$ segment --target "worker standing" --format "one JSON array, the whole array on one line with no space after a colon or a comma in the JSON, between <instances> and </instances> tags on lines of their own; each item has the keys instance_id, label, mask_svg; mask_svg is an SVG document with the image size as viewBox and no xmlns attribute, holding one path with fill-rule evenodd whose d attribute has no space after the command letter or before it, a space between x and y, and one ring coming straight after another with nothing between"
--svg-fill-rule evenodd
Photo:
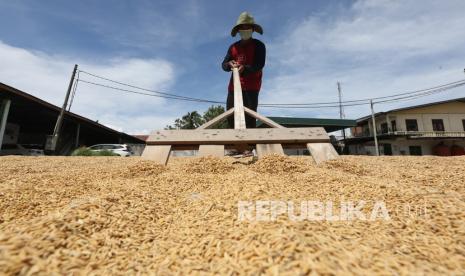
<instances>
[{"instance_id":1,"label":"worker standing","mask_svg":"<svg viewBox=\"0 0 465 276\"><path fill-rule=\"evenodd\" d=\"M262 79L262 70L265 64L266 50L265 45L259 40L252 37L252 33L256 32L263 35L263 30L261 26L255 23L253 16L247 12L240 13L240 15L235 26L231 29L231 36L234 38L239 31L241 39L230 46L222 63L223 70L230 71L234 68L238 68L242 90L243 100L244 106L257 112L259 91L260 91ZM228 88L227 105L227 111L234 106L234 93L233 78L231 73L231 77ZM256 119L246 114L245 119L247 128L256 128ZM228 117L228 124L230 128L234 128L234 116Z\"/></svg>"}]
</instances>

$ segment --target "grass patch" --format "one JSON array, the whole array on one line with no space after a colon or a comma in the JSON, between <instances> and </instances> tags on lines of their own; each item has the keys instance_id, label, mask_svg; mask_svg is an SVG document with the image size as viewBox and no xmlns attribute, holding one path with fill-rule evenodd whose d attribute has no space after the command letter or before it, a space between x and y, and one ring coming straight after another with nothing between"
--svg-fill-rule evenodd
<instances>
[{"instance_id":1,"label":"grass patch","mask_svg":"<svg viewBox=\"0 0 465 276\"><path fill-rule=\"evenodd\" d=\"M89 150L91 149L84 147L82 147L77 149L72 152L71 156L119 156L119 155L108 150L95 151Z\"/></svg>"}]
</instances>

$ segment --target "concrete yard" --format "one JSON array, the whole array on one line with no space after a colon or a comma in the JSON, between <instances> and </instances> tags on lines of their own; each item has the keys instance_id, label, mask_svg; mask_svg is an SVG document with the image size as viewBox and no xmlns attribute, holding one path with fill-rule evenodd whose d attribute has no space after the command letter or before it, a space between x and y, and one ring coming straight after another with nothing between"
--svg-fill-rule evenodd
<instances>
[{"instance_id":1,"label":"concrete yard","mask_svg":"<svg viewBox=\"0 0 465 276\"><path fill-rule=\"evenodd\" d=\"M97 274L228 274L324 274L449 274L465 275L465 157L363 157L347 156L315 166L309 157L268 156L259 161L231 159L199 158L172 159L166 167L136 158L100 157L0 157L0 274L87 274L93 272ZM346 202L360 203L363 199L366 203L362 209L369 217L374 202L384 202L389 218L343 220L294 220L282 213L274 221L240 220L238 202L276 201L296 203L298 214L303 201L334 202L333 217L344 218L338 206Z\"/></svg>"}]
</instances>

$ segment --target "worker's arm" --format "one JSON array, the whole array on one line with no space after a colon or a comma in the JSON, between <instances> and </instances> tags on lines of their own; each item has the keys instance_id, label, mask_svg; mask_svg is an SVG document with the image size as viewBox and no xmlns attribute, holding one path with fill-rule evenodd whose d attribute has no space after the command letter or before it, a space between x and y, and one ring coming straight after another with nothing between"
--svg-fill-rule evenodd
<instances>
[{"instance_id":1,"label":"worker's arm","mask_svg":"<svg viewBox=\"0 0 465 276\"><path fill-rule=\"evenodd\" d=\"M231 48L230 46L225 57L222 63L222 69L225 71L231 71L231 66L230 62L234 60L232 60L231 52Z\"/></svg>"},{"instance_id":2,"label":"worker's arm","mask_svg":"<svg viewBox=\"0 0 465 276\"><path fill-rule=\"evenodd\" d=\"M252 65L245 65L244 68L243 74L245 75L262 70L265 64L266 53L266 49L264 44L261 41L255 40L256 46L254 57L254 61Z\"/></svg>"}]
</instances>

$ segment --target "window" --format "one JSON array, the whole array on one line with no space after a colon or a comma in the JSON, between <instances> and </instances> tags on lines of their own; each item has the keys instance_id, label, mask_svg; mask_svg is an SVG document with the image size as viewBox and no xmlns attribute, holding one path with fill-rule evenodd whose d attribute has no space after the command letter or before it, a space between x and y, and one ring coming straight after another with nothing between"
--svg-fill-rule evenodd
<instances>
[{"instance_id":1,"label":"window","mask_svg":"<svg viewBox=\"0 0 465 276\"><path fill-rule=\"evenodd\" d=\"M415 119L407 119L405 120L406 124L406 127L407 131L418 131L418 127L417 120Z\"/></svg>"},{"instance_id":2,"label":"window","mask_svg":"<svg viewBox=\"0 0 465 276\"><path fill-rule=\"evenodd\" d=\"M388 124L386 123L382 123L381 126L381 133L388 133Z\"/></svg>"},{"instance_id":3,"label":"window","mask_svg":"<svg viewBox=\"0 0 465 276\"><path fill-rule=\"evenodd\" d=\"M392 131L397 131L396 122L396 120L392 120L391 123Z\"/></svg>"},{"instance_id":4,"label":"window","mask_svg":"<svg viewBox=\"0 0 465 276\"><path fill-rule=\"evenodd\" d=\"M423 155L422 154L422 150L421 146L409 146L409 151L410 155L419 156Z\"/></svg>"},{"instance_id":5,"label":"window","mask_svg":"<svg viewBox=\"0 0 465 276\"><path fill-rule=\"evenodd\" d=\"M464 132L465 130L465 119L463 119L462 121Z\"/></svg>"},{"instance_id":6,"label":"window","mask_svg":"<svg viewBox=\"0 0 465 276\"><path fill-rule=\"evenodd\" d=\"M444 124L442 119L432 119L433 132L434 131L444 131Z\"/></svg>"}]
</instances>

